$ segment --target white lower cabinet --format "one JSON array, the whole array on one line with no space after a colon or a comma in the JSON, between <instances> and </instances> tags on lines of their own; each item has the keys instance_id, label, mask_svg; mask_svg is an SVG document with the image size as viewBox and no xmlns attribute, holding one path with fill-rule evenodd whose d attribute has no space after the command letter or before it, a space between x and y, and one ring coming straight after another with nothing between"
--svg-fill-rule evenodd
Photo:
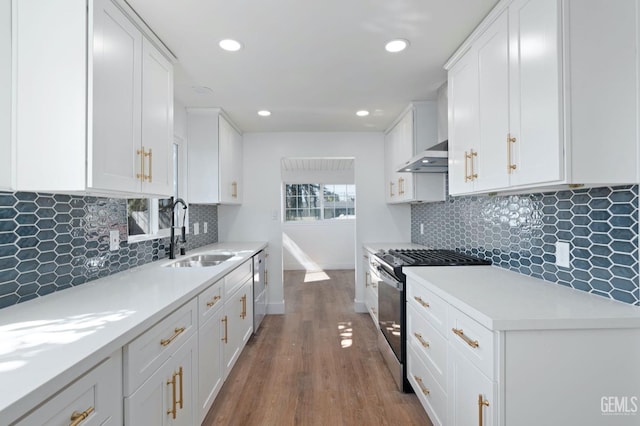
<instances>
[{"instance_id":1,"label":"white lower cabinet","mask_svg":"<svg viewBox=\"0 0 640 426\"><path fill-rule=\"evenodd\" d=\"M448 407L448 424L454 426L478 425L491 426L498 424L494 418L498 408L496 385L479 370L463 355L450 345L449 349L448 378L449 382Z\"/></svg>"},{"instance_id":2,"label":"white lower cabinet","mask_svg":"<svg viewBox=\"0 0 640 426\"><path fill-rule=\"evenodd\" d=\"M226 378L235 364L241 352L249 338L251 337L253 329L252 277L249 277L240 288L226 299L224 307L224 315L221 320L223 329L223 336L222 336L224 359L225 372L224 376Z\"/></svg>"},{"instance_id":3,"label":"white lower cabinet","mask_svg":"<svg viewBox=\"0 0 640 426\"><path fill-rule=\"evenodd\" d=\"M364 248L365 254L363 257L363 268L365 275L365 295L364 299L367 310L377 328L379 328L378 317L378 285L380 281L375 265L372 262L373 253Z\"/></svg>"},{"instance_id":4,"label":"white lower cabinet","mask_svg":"<svg viewBox=\"0 0 640 426\"><path fill-rule=\"evenodd\" d=\"M14 424L21 426L37 425L66 426L70 425L95 426L116 426L122 424L122 361L121 350L119 350L110 357L88 372L21 420ZM145 423L136 423L140 425Z\"/></svg>"},{"instance_id":5,"label":"white lower cabinet","mask_svg":"<svg viewBox=\"0 0 640 426\"><path fill-rule=\"evenodd\" d=\"M154 425L158 426L173 425L191 426L195 424L195 407L194 398L197 394L195 385L197 378L194 373L197 359L197 337L193 335L138 389L130 396L124 399L125 415L125 424L133 426L144 425Z\"/></svg>"}]
</instances>

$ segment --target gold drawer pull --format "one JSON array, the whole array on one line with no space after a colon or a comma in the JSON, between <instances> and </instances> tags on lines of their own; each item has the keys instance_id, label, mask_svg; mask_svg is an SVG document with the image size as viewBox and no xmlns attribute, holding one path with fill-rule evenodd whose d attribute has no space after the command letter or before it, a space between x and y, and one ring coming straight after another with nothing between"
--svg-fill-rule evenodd
<instances>
[{"instance_id":1,"label":"gold drawer pull","mask_svg":"<svg viewBox=\"0 0 640 426\"><path fill-rule=\"evenodd\" d=\"M146 176L145 173L145 158L146 154L143 146L141 151L139 148L136 152L140 157L140 173L136 174L137 179L139 179L144 182Z\"/></svg>"},{"instance_id":2,"label":"gold drawer pull","mask_svg":"<svg viewBox=\"0 0 640 426\"><path fill-rule=\"evenodd\" d=\"M172 378L171 380L167 380L167 386L171 385L172 387L172 408L173 409L167 410L167 415L172 415L172 419L176 419L177 406L176 393L176 373L173 373Z\"/></svg>"},{"instance_id":3,"label":"gold drawer pull","mask_svg":"<svg viewBox=\"0 0 640 426\"><path fill-rule=\"evenodd\" d=\"M179 328L175 328L174 333L170 338L161 340L160 343L163 347L168 345L177 337L183 332L185 331L185 327L181 327Z\"/></svg>"},{"instance_id":4,"label":"gold drawer pull","mask_svg":"<svg viewBox=\"0 0 640 426\"><path fill-rule=\"evenodd\" d=\"M473 348L478 348L479 344L477 340L472 340L464 334L463 330L461 329L452 328L452 331L461 338L470 346Z\"/></svg>"},{"instance_id":5,"label":"gold drawer pull","mask_svg":"<svg viewBox=\"0 0 640 426\"><path fill-rule=\"evenodd\" d=\"M236 181L235 181L231 183L232 187L232 197L234 198L238 198L238 185Z\"/></svg>"},{"instance_id":6,"label":"gold drawer pull","mask_svg":"<svg viewBox=\"0 0 640 426\"><path fill-rule=\"evenodd\" d=\"M428 308L430 307L429 303L424 301L421 297L417 296L414 296L414 299L423 306L423 307Z\"/></svg>"},{"instance_id":7,"label":"gold drawer pull","mask_svg":"<svg viewBox=\"0 0 640 426\"><path fill-rule=\"evenodd\" d=\"M206 303L207 308L208 307L211 307L215 305L217 302L217 301L221 299L221 296L217 295L212 299L212 300Z\"/></svg>"},{"instance_id":8,"label":"gold drawer pull","mask_svg":"<svg viewBox=\"0 0 640 426\"><path fill-rule=\"evenodd\" d=\"M479 426L483 426L483 407L486 406L488 407L490 405L488 401L483 399L483 398L482 394L479 394L478 399L478 410Z\"/></svg>"},{"instance_id":9,"label":"gold drawer pull","mask_svg":"<svg viewBox=\"0 0 640 426\"><path fill-rule=\"evenodd\" d=\"M73 412L70 418L71 422L68 426L77 426L83 421L93 412L94 412L94 407L89 407L88 409L81 413L76 411Z\"/></svg>"},{"instance_id":10,"label":"gold drawer pull","mask_svg":"<svg viewBox=\"0 0 640 426\"><path fill-rule=\"evenodd\" d=\"M430 346L428 342L424 340L423 336L419 333L415 332L414 335L419 341L422 345L423 347L427 348Z\"/></svg>"},{"instance_id":11,"label":"gold drawer pull","mask_svg":"<svg viewBox=\"0 0 640 426\"><path fill-rule=\"evenodd\" d=\"M414 374L414 378L417 382L421 390L424 395L428 395L430 394L430 390L424 386L423 382L421 378L415 375Z\"/></svg>"},{"instance_id":12,"label":"gold drawer pull","mask_svg":"<svg viewBox=\"0 0 640 426\"><path fill-rule=\"evenodd\" d=\"M371 272L367 271L365 273L365 288L369 287L370 283L369 284L370 278L370 273Z\"/></svg>"},{"instance_id":13,"label":"gold drawer pull","mask_svg":"<svg viewBox=\"0 0 640 426\"><path fill-rule=\"evenodd\" d=\"M394 195L393 189L394 183L395 182L389 182L390 191L389 193L390 197L393 197Z\"/></svg>"}]
</instances>

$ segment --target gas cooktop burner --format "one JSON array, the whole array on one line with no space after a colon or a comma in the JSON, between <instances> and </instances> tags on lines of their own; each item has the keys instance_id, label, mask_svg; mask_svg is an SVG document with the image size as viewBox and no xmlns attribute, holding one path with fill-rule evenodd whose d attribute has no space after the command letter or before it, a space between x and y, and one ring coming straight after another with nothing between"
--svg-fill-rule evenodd
<instances>
[{"instance_id":1,"label":"gas cooktop burner","mask_svg":"<svg viewBox=\"0 0 640 426\"><path fill-rule=\"evenodd\" d=\"M449 250L425 249L393 249L386 252L396 259L394 265L411 266L454 266L477 265L490 265L491 261L484 260L476 257Z\"/></svg>"}]
</instances>

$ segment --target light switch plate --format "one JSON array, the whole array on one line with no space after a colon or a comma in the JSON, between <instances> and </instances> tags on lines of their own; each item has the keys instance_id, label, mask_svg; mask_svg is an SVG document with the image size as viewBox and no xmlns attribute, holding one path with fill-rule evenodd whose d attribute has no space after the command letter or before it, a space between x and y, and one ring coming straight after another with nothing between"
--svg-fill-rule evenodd
<instances>
[{"instance_id":1,"label":"light switch plate","mask_svg":"<svg viewBox=\"0 0 640 426\"><path fill-rule=\"evenodd\" d=\"M109 236L110 238L110 251L117 251L119 248L120 239L119 238L119 231L117 230L110 230Z\"/></svg>"},{"instance_id":2,"label":"light switch plate","mask_svg":"<svg viewBox=\"0 0 640 426\"><path fill-rule=\"evenodd\" d=\"M570 268L570 242L565 242L557 241L556 244L556 265L561 267Z\"/></svg>"},{"instance_id":3,"label":"light switch plate","mask_svg":"<svg viewBox=\"0 0 640 426\"><path fill-rule=\"evenodd\" d=\"M203 222L203 232L204 234L208 233L208 224L207 222Z\"/></svg>"},{"instance_id":4,"label":"light switch plate","mask_svg":"<svg viewBox=\"0 0 640 426\"><path fill-rule=\"evenodd\" d=\"M194 231L194 235L198 235L199 233L199 223L197 222L195 222L193 226Z\"/></svg>"},{"instance_id":5,"label":"light switch plate","mask_svg":"<svg viewBox=\"0 0 640 426\"><path fill-rule=\"evenodd\" d=\"M424 235L424 225L422 222L420 225L420 234L423 235Z\"/></svg>"}]
</instances>

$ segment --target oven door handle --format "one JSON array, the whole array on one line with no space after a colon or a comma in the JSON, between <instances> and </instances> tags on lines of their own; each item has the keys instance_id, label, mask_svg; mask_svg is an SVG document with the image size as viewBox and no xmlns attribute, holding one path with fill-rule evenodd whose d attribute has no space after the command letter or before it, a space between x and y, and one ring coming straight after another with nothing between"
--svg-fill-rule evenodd
<instances>
[{"instance_id":1,"label":"oven door handle","mask_svg":"<svg viewBox=\"0 0 640 426\"><path fill-rule=\"evenodd\" d=\"M385 269L378 265L377 270L380 275L381 275L382 279L382 283L384 283L400 291L403 289L403 283L396 278L389 274Z\"/></svg>"}]
</instances>

